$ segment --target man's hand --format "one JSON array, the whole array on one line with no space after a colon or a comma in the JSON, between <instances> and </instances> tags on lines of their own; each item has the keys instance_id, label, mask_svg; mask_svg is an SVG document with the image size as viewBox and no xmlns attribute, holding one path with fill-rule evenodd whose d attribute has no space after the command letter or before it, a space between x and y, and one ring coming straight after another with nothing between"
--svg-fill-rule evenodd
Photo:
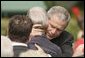
<instances>
[{"instance_id":1,"label":"man's hand","mask_svg":"<svg viewBox=\"0 0 85 58\"><path fill-rule=\"evenodd\" d=\"M32 31L30 35L31 36L42 35L44 32L45 31L41 28L39 27L43 27L39 24L34 24L36 25L33 25Z\"/></svg>"}]
</instances>

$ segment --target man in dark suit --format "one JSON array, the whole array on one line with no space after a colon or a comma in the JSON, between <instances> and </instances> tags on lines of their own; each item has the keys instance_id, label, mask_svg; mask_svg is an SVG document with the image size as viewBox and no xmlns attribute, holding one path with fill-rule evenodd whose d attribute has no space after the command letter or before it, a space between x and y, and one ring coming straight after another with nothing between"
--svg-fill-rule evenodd
<instances>
[{"instance_id":1,"label":"man in dark suit","mask_svg":"<svg viewBox=\"0 0 85 58\"><path fill-rule=\"evenodd\" d=\"M71 18L70 19L70 14L69 13L64 7L58 6L54 6L48 10L47 14L49 19L48 22L47 34L46 34L49 39L50 39L52 43L54 43L60 47L62 51L63 54L62 57L72 57L72 47L73 37L69 32L65 31L65 29L67 26Z\"/></svg>"},{"instance_id":2,"label":"man in dark suit","mask_svg":"<svg viewBox=\"0 0 85 58\"><path fill-rule=\"evenodd\" d=\"M69 32L65 31L65 29L67 26L70 20L70 15L66 9L62 7L58 6L55 6L51 8L48 12L48 17L49 21L48 19L48 25L46 35L48 37L45 38L46 37L43 38L39 38L39 36L37 40L36 38L36 40L31 42L32 43L32 42L36 42L37 41L40 45L44 47L48 47L50 45L48 42L45 44L46 43L42 41L47 40L45 39L48 38L52 43L53 45L53 43L57 45L57 47L61 48L62 53L61 54L63 54L62 57L68 57L72 57L72 51L73 53L72 48L73 37ZM39 35L41 30L42 29L37 28L39 29L35 28L35 30L32 34L36 35L35 34ZM53 57L57 57L57 55L53 55ZM38 19L40 16L37 16ZM43 40L40 42L39 41L41 40L39 39ZM34 47L32 45L30 46ZM56 51L58 50L56 49L55 49ZM47 46L44 45L46 45L47 43ZM51 48L53 47L52 45ZM59 56L61 57L60 55Z\"/></svg>"},{"instance_id":3,"label":"man in dark suit","mask_svg":"<svg viewBox=\"0 0 85 58\"><path fill-rule=\"evenodd\" d=\"M45 34L47 27L47 20L48 20L46 11L44 11L46 10L40 7L34 7L32 8L31 8L27 14L27 17L28 15L31 19L33 23L33 26L32 31L30 35L30 37L31 35L30 40L28 44L31 49L36 49L34 45L36 43L48 54L53 57L61 57L62 53L60 48L55 44L53 43L48 39L47 38Z\"/></svg>"}]
</instances>

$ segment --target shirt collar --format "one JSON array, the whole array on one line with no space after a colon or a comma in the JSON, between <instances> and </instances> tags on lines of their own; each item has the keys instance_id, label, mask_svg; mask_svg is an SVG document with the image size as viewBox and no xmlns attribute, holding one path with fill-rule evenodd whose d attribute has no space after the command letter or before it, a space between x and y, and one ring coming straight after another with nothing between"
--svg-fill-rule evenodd
<instances>
[{"instance_id":1,"label":"shirt collar","mask_svg":"<svg viewBox=\"0 0 85 58\"><path fill-rule=\"evenodd\" d=\"M27 48L27 44L18 42L12 42L12 46L16 46L14 45L19 46L26 46Z\"/></svg>"}]
</instances>

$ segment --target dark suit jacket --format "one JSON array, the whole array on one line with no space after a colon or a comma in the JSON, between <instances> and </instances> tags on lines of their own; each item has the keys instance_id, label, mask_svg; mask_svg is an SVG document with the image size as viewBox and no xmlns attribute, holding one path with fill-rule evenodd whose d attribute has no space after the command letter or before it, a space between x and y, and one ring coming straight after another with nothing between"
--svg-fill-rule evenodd
<instances>
[{"instance_id":1,"label":"dark suit jacket","mask_svg":"<svg viewBox=\"0 0 85 58\"><path fill-rule=\"evenodd\" d=\"M52 42L59 46L61 49L63 54L62 57L71 57L73 53L72 46L73 40L73 36L69 33L67 31L63 31L60 36L53 39L50 41Z\"/></svg>"},{"instance_id":2,"label":"dark suit jacket","mask_svg":"<svg viewBox=\"0 0 85 58\"><path fill-rule=\"evenodd\" d=\"M29 48L32 49L36 49L34 45L36 43L47 53L51 55L53 57L61 57L62 53L60 48L56 45L54 44L48 39L44 36L36 36L34 37L33 37L31 41L28 43Z\"/></svg>"}]
</instances>

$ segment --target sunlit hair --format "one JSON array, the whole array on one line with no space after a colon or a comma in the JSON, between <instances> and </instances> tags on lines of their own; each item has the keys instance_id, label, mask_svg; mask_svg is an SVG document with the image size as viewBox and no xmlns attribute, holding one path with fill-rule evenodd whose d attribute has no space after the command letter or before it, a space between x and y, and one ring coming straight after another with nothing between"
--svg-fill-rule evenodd
<instances>
[{"instance_id":1,"label":"sunlit hair","mask_svg":"<svg viewBox=\"0 0 85 58\"><path fill-rule=\"evenodd\" d=\"M54 6L48 10L47 14L50 19L53 15L54 15L60 19L60 20L69 21L70 19L70 15L68 11L63 7L59 6Z\"/></svg>"},{"instance_id":2,"label":"sunlit hair","mask_svg":"<svg viewBox=\"0 0 85 58\"><path fill-rule=\"evenodd\" d=\"M44 9L40 7L34 7L32 8L28 11L27 16L29 16L34 24L41 24L42 26L46 26L48 24L46 23L48 19L47 16L45 9Z\"/></svg>"}]
</instances>

